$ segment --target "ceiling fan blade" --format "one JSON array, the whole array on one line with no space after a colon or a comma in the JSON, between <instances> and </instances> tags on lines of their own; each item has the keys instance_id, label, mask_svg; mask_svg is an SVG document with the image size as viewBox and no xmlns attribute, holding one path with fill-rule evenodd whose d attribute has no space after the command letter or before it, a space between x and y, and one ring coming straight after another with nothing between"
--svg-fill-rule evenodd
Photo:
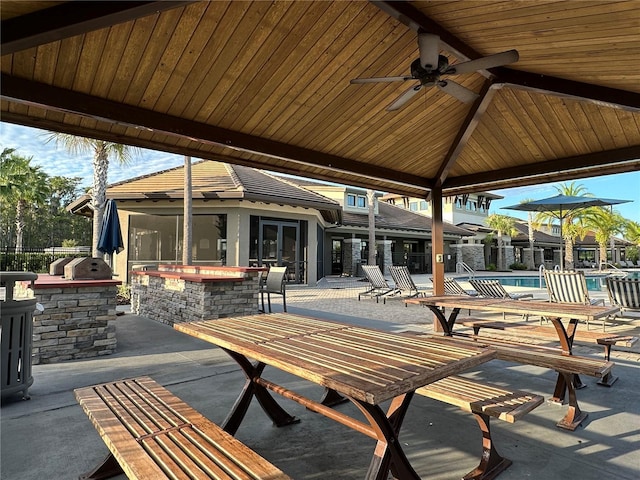
<instances>
[{"instance_id":1,"label":"ceiling fan blade","mask_svg":"<svg viewBox=\"0 0 640 480\"><path fill-rule=\"evenodd\" d=\"M483 57L458 64L452 66L447 70L446 74L458 74L471 72L500 66L516 62L519 58L518 50L510 50L508 51Z\"/></svg>"},{"instance_id":2,"label":"ceiling fan blade","mask_svg":"<svg viewBox=\"0 0 640 480\"><path fill-rule=\"evenodd\" d=\"M443 81L442 81L437 84L438 88L462 102L465 103L471 103L477 99L479 95L463 86L457 83L450 80Z\"/></svg>"},{"instance_id":3,"label":"ceiling fan blade","mask_svg":"<svg viewBox=\"0 0 640 480\"><path fill-rule=\"evenodd\" d=\"M384 77L362 78L357 78L350 81L351 84L378 83L403 81L413 80L413 77L409 76L397 76L393 77Z\"/></svg>"},{"instance_id":4,"label":"ceiling fan blade","mask_svg":"<svg viewBox=\"0 0 640 480\"><path fill-rule=\"evenodd\" d=\"M422 67L429 71L435 70L438 68L440 47L439 46L439 36L434 34L424 33L418 34L418 40L420 56L420 62Z\"/></svg>"},{"instance_id":5,"label":"ceiling fan blade","mask_svg":"<svg viewBox=\"0 0 640 480\"><path fill-rule=\"evenodd\" d=\"M388 111L394 111L399 109L403 106L421 90L422 86L421 83L417 85L412 87L406 91L401 95L391 104L385 109Z\"/></svg>"}]
</instances>

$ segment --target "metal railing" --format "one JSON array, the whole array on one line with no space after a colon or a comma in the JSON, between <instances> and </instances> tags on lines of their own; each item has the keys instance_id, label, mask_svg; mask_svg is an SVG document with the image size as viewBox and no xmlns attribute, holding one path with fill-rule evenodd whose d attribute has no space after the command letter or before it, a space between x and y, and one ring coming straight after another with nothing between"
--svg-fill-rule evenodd
<instances>
[{"instance_id":1,"label":"metal railing","mask_svg":"<svg viewBox=\"0 0 640 480\"><path fill-rule=\"evenodd\" d=\"M456 273L469 273L469 277L471 278L475 278L475 274L476 272L464 262L460 261L456 263Z\"/></svg>"},{"instance_id":2,"label":"metal railing","mask_svg":"<svg viewBox=\"0 0 640 480\"><path fill-rule=\"evenodd\" d=\"M622 270L621 270L614 265L608 262L602 262L602 260L599 264L599 271L606 270L611 270L613 271L609 274L613 276L626 277L628 273ZM604 266L605 268L602 267Z\"/></svg>"},{"instance_id":3,"label":"metal railing","mask_svg":"<svg viewBox=\"0 0 640 480\"><path fill-rule=\"evenodd\" d=\"M544 272L546 269L544 265L545 264L541 264L539 268L539 288L543 288L542 286L543 284Z\"/></svg>"}]
</instances>

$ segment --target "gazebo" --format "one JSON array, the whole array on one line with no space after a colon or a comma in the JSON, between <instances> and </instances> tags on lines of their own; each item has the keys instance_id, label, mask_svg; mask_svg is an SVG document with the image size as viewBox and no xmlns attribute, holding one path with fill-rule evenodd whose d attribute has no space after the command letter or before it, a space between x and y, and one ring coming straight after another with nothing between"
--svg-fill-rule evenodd
<instances>
[{"instance_id":1,"label":"gazebo","mask_svg":"<svg viewBox=\"0 0 640 480\"><path fill-rule=\"evenodd\" d=\"M442 196L639 170L640 166L640 39L638 32L640 1L493 2L489 1L212 2L198 1L100 2L49 2L4 0L1 13L2 56L1 113L3 121L214 160L430 199L433 203L435 293L443 292L442 243L441 214ZM411 76L411 64L420 57L418 35L431 34L429 44L439 52L435 83L452 82L475 93L467 103L422 77L407 82L351 84L349 80L365 77ZM457 64L514 49L518 51L518 61L451 76ZM424 85L402 108L391 112L385 109L411 86Z\"/></svg>"}]
</instances>

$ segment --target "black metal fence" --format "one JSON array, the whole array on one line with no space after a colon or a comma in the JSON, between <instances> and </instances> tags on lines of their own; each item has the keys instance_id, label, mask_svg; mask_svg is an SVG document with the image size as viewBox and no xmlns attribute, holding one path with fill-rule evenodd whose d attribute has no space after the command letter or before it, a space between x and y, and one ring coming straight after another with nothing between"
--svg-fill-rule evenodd
<instances>
[{"instance_id":1,"label":"black metal fence","mask_svg":"<svg viewBox=\"0 0 640 480\"><path fill-rule=\"evenodd\" d=\"M32 248L26 248L18 249L14 247L5 247L0 250L0 271L28 271L36 273L48 273L50 264L60 258L71 257L81 257L90 256L90 248L66 247Z\"/></svg>"}]
</instances>

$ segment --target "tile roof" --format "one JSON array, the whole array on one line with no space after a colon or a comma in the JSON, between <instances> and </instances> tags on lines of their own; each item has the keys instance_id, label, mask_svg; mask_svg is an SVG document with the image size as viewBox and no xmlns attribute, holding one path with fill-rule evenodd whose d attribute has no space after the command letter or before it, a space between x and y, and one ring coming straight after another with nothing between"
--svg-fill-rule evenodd
<instances>
[{"instance_id":1,"label":"tile roof","mask_svg":"<svg viewBox=\"0 0 640 480\"><path fill-rule=\"evenodd\" d=\"M341 208L340 203L263 171L251 168L214 161L203 160L192 163L192 187L194 199L240 199L312 208L319 210L328 221L338 221ZM112 184L107 187L107 198L119 200L170 199L183 199L183 185L184 165ZM68 207L73 211L83 208L89 200L89 196L85 195Z\"/></svg>"},{"instance_id":2,"label":"tile roof","mask_svg":"<svg viewBox=\"0 0 640 480\"><path fill-rule=\"evenodd\" d=\"M384 202L378 202L378 213L375 219L376 225L376 229L389 229L431 232L432 224L432 219L424 215L415 213L409 210ZM349 226L368 227L368 215L364 214L358 214L345 211L343 215L342 225ZM464 236L474 236L473 232L456 226L443 221L443 230L445 234Z\"/></svg>"}]
</instances>

